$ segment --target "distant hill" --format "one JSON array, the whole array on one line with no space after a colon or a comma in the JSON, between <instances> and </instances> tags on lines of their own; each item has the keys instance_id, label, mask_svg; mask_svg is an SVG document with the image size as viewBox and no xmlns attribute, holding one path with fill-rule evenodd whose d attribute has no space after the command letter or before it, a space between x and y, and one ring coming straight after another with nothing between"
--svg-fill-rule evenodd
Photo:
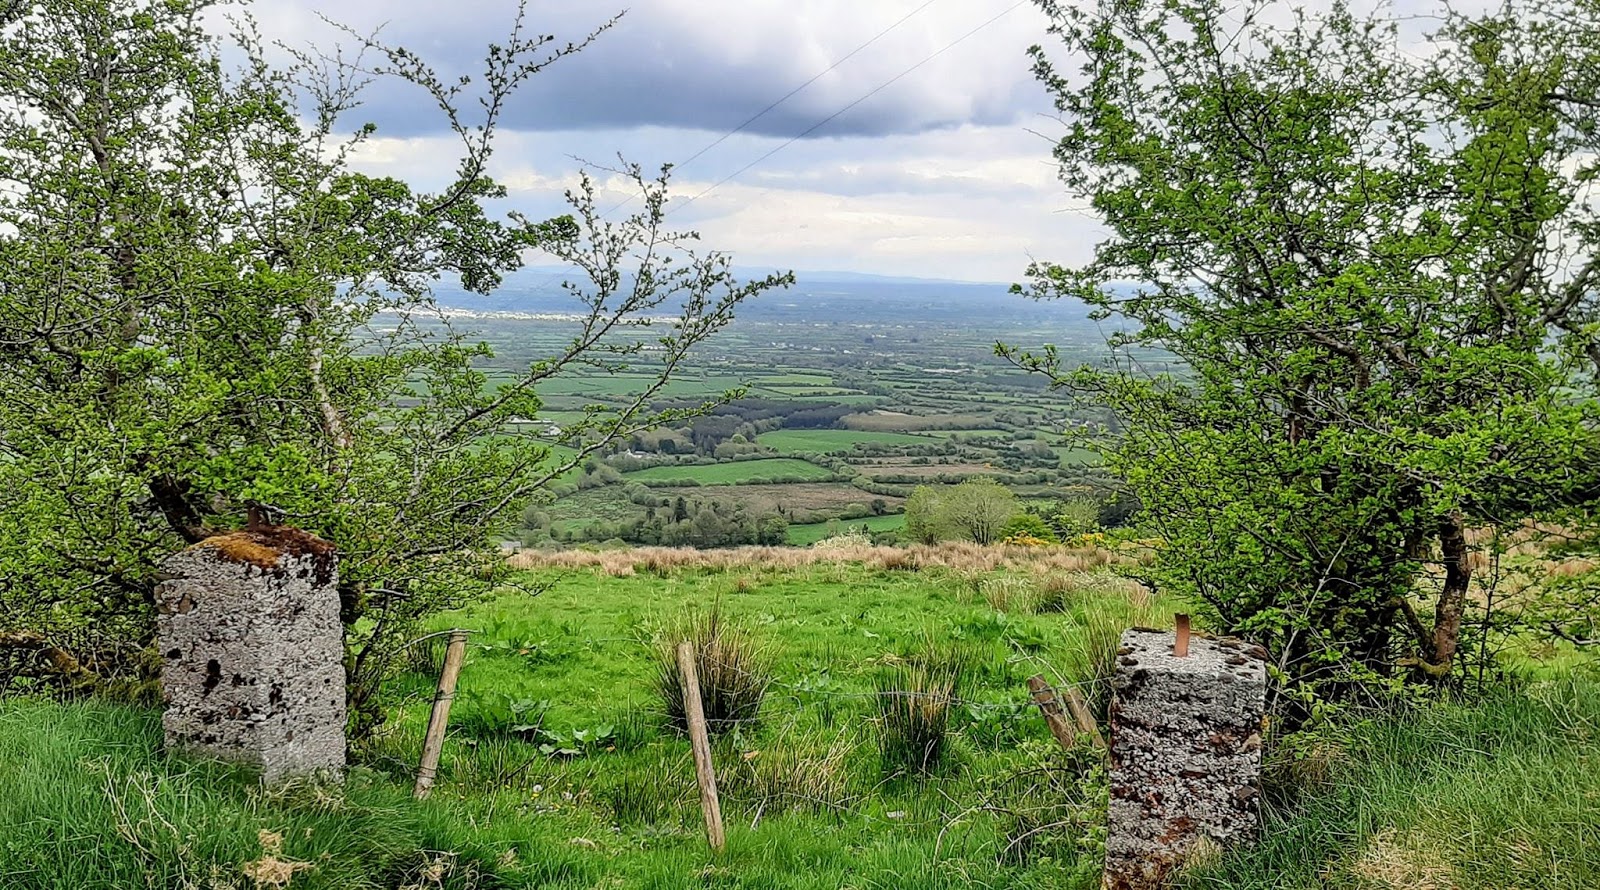
<instances>
[{"instance_id":1,"label":"distant hill","mask_svg":"<svg viewBox=\"0 0 1600 890\"><path fill-rule=\"evenodd\" d=\"M843 271L796 271L796 276L799 284L816 283L865 283L938 285L996 287L1009 288L1011 282L979 282L960 280L902 276L891 276ZM738 268L738 274L746 276L766 274L765 270Z\"/></svg>"},{"instance_id":2,"label":"distant hill","mask_svg":"<svg viewBox=\"0 0 1600 890\"><path fill-rule=\"evenodd\" d=\"M1036 301L1009 293L1009 283L986 283L872 275L863 273L819 271L797 273L797 284L788 290L767 293L740 309L740 317L753 321L786 324L838 324L871 323L950 325L1000 330L1020 327L1083 331L1093 328L1086 308L1076 300ZM546 266L523 269L507 277L501 287L487 296L442 284L435 293L441 306L481 313L575 313L584 309L561 288L562 281L580 279L577 270ZM763 276L768 270L737 268L740 278ZM663 306L662 313L674 312L674 306Z\"/></svg>"},{"instance_id":3,"label":"distant hill","mask_svg":"<svg viewBox=\"0 0 1600 890\"><path fill-rule=\"evenodd\" d=\"M991 287L1009 287L1012 282L984 282L964 280L906 276L896 276L837 270L796 270L795 274L800 284L851 283L912 284ZM509 278L539 281L558 281L580 274L576 268L553 265L527 266ZM733 271L741 278L755 278L783 270L775 268L736 266Z\"/></svg>"}]
</instances>

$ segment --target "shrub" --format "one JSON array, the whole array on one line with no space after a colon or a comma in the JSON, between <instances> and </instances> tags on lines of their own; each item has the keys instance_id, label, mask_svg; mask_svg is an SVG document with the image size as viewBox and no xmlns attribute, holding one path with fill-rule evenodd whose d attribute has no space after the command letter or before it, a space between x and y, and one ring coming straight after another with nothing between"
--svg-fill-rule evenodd
<instances>
[{"instance_id":1,"label":"shrub","mask_svg":"<svg viewBox=\"0 0 1600 890\"><path fill-rule=\"evenodd\" d=\"M877 686L878 731L881 762L886 773L902 775L927 776L939 771L948 752L947 736L952 703L964 677L965 663L958 658L923 657L889 667L879 678Z\"/></svg>"},{"instance_id":2,"label":"shrub","mask_svg":"<svg viewBox=\"0 0 1600 890\"><path fill-rule=\"evenodd\" d=\"M812 544L812 549L827 551L846 551L856 548L871 547L871 541L867 532L860 528L847 528L834 533L830 524L830 535Z\"/></svg>"},{"instance_id":3,"label":"shrub","mask_svg":"<svg viewBox=\"0 0 1600 890\"><path fill-rule=\"evenodd\" d=\"M680 730L687 729L683 679L678 667L676 650L680 641L687 640L693 645L701 698L709 732L718 733L756 719L771 681L771 661L754 635L731 621L716 607L706 614L687 618L663 636L658 652L658 671L657 686L671 724Z\"/></svg>"},{"instance_id":4,"label":"shrub","mask_svg":"<svg viewBox=\"0 0 1600 890\"><path fill-rule=\"evenodd\" d=\"M1059 543L1059 538L1056 533L1044 519L1031 513L1019 513L1011 518L1000 531L1001 539L1025 538L1047 543Z\"/></svg>"}]
</instances>

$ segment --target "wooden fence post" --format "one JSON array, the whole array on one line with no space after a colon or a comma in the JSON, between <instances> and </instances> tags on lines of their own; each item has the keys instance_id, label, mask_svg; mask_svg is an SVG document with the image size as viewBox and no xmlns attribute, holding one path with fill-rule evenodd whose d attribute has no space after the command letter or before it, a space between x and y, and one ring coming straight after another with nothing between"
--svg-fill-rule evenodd
<instances>
[{"instance_id":1,"label":"wooden fence post","mask_svg":"<svg viewBox=\"0 0 1600 890\"><path fill-rule=\"evenodd\" d=\"M1060 703L1053 690L1042 675L1034 675L1026 681L1032 695L1033 700L1040 710L1052 734L1064 749L1071 749L1076 743L1076 735L1065 719Z\"/></svg>"},{"instance_id":2,"label":"wooden fence post","mask_svg":"<svg viewBox=\"0 0 1600 890\"><path fill-rule=\"evenodd\" d=\"M434 783L446 733L448 718L460 671L464 660L467 631L456 628L449 633L448 644L425 736L413 797L420 800L428 796Z\"/></svg>"},{"instance_id":3,"label":"wooden fence post","mask_svg":"<svg viewBox=\"0 0 1600 890\"><path fill-rule=\"evenodd\" d=\"M1066 749L1071 749L1076 743L1076 734L1065 718L1060 700L1041 674L1026 680L1033 699L1039 707L1053 736ZM1075 687L1068 687L1064 696L1079 731L1090 735L1095 746L1104 749L1106 743L1085 701Z\"/></svg>"},{"instance_id":4,"label":"wooden fence post","mask_svg":"<svg viewBox=\"0 0 1600 890\"><path fill-rule=\"evenodd\" d=\"M1068 707L1081 732L1089 734L1095 746L1102 749L1107 749L1108 745L1100 730L1091 710L1077 687L1068 687L1065 694Z\"/></svg>"},{"instance_id":5,"label":"wooden fence post","mask_svg":"<svg viewBox=\"0 0 1600 890\"><path fill-rule=\"evenodd\" d=\"M685 714L694 758L703 814L709 843L713 850L721 852L725 843L724 831L712 762L708 733L699 686L693 645L688 641L682 641L677 648L677 659L683 682Z\"/></svg>"}]
</instances>

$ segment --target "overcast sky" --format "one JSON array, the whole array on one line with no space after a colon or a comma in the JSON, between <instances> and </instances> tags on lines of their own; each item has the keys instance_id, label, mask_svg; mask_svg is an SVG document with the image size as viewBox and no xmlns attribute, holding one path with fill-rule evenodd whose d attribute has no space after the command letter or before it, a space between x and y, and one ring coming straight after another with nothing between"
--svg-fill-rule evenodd
<instances>
[{"instance_id":1,"label":"overcast sky","mask_svg":"<svg viewBox=\"0 0 1600 890\"><path fill-rule=\"evenodd\" d=\"M620 22L579 55L564 59L529 82L507 120L493 172L511 188L515 206L536 215L558 212L561 191L573 183L581 158L607 163L622 155L649 168L690 157L891 26L892 30L739 133L676 171L673 190L683 208L671 220L700 230L707 245L732 252L740 265L1000 281L1019 280L1031 255L1063 261L1082 259L1095 237L1095 227L1056 182L1048 137L1057 133L1047 98L1028 71L1027 46L1045 39L1046 20L1031 3L1012 0L630 0L532 0L530 26L564 40L577 40L628 4ZM506 34L516 0L262 0L252 7L266 35L296 43L332 40L314 15L319 10L363 32L382 25L383 39L412 48L447 72L475 71L485 44ZM361 160L369 171L397 175L424 187L441 184L454 151L425 95L386 87L373 90L357 117L377 123L381 137ZM896 80L815 131L721 185L712 186L898 76ZM628 196L618 183L610 204Z\"/></svg>"}]
</instances>

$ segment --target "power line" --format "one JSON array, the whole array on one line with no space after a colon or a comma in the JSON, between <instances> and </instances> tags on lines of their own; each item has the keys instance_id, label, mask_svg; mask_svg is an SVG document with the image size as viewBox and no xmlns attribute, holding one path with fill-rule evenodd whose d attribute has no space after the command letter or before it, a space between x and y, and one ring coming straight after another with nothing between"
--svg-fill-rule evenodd
<instances>
[{"instance_id":1,"label":"power line","mask_svg":"<svg viewBox=\"0 0 1600 890\"><path fill-rule=\"evenodd\" d=\"M670 208L669 213L683 209L723 185L819 129L961 43L981 32L1022 6L1026 5L1031 0L1020 1L974 28L955 40L929 55L885 82L744 166L678 206Z\"/></svg>"},{"instance_id":2,"label":"power line","mask_svg":"<svg viewBox=\"0 0 1600 890\"><path fill-rule=\"evenodd\" d=\"M676 165L681 168L692 162L749 126L853 57L869 47L939 0L928 0L816 74L755 114ZM601 215L606 216L638 197L639 192L622 200Z\"/></svg>"},{"instance_id":3,"label":"power line","mask_svg":"<svg viewBox=\"0 0 1600 890\"><path fill-rule=\"evenodd\" d=\"M804 83L794 89L733 129L723 135L682 162L677 166L685 166L732 136L743 130L751 124L865 49L938 1L928 0L927 1L862 44Z\"/></svg>"}]
</instances>

